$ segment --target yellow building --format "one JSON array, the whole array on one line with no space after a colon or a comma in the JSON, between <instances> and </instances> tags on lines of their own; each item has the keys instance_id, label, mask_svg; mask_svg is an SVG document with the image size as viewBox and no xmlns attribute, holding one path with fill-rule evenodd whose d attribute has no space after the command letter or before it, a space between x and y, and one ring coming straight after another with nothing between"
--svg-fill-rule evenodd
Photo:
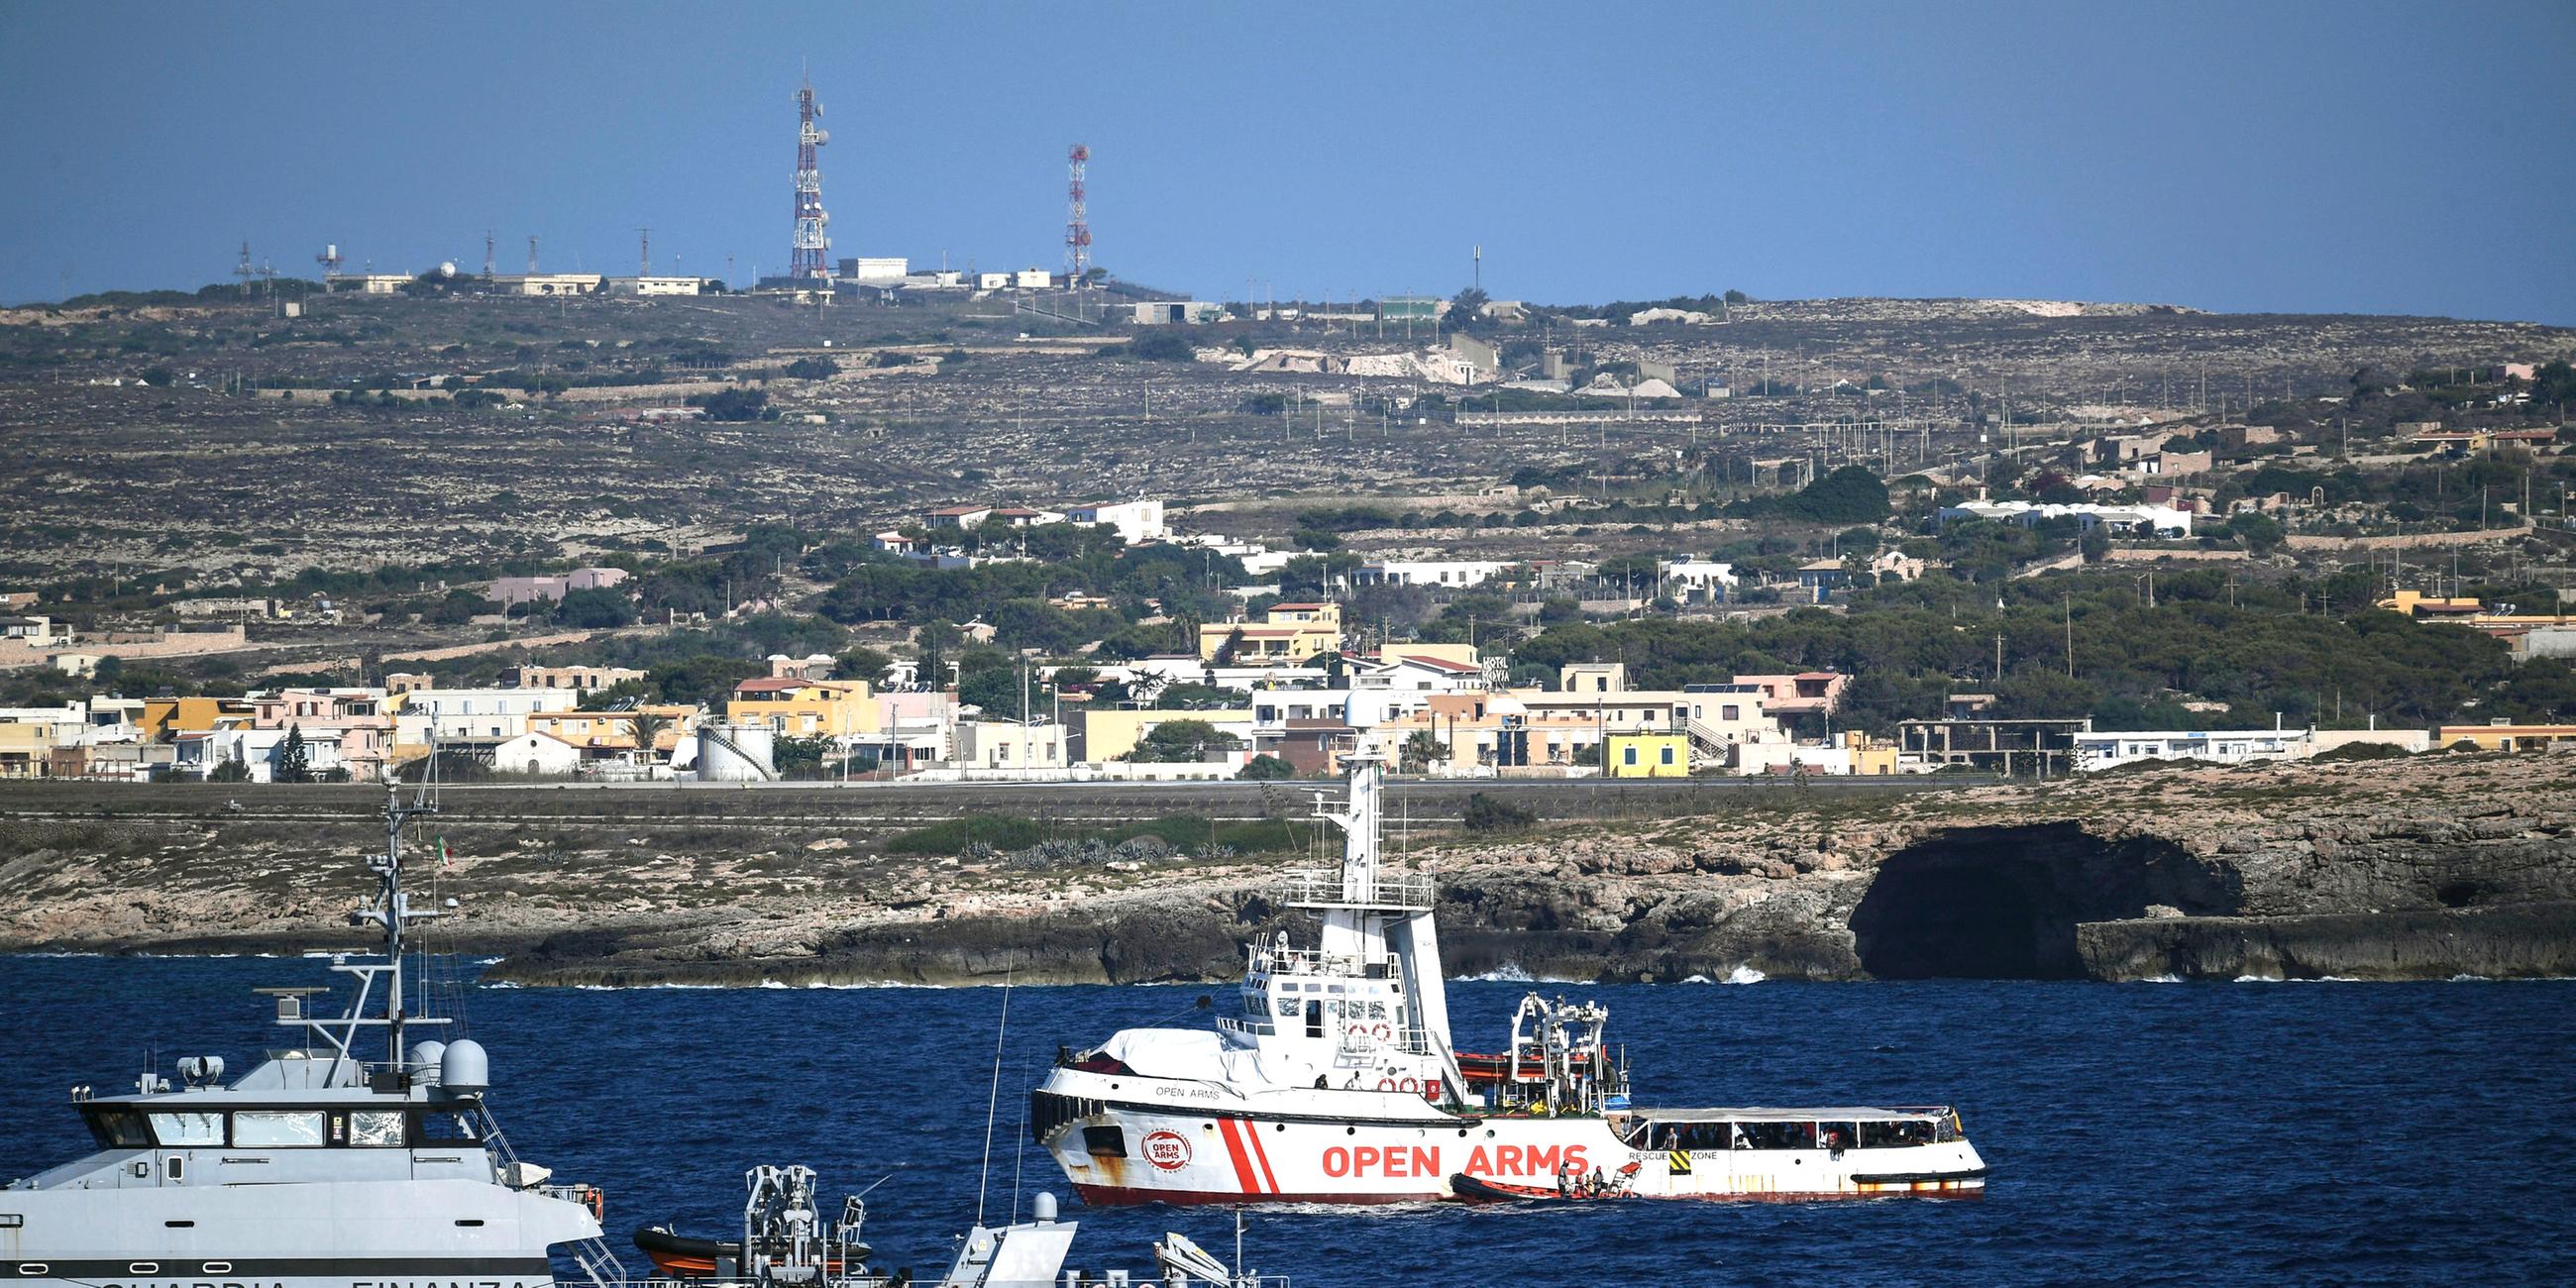
<instances>
[{"instance_id":1,"label":"yellow building","mask_svg":"<svg viewBox=\"0 0 2576 1288\"><path fill-rule=\"evenodd\" d=\"M54 752L58 746L56 725L50 722L12 722L0 723L0 779L32 779L52 776Z\"/></svg>"},{"instance_id":2,"label":"yellow building","mask_svg":"<svg viewBox=\"0 0 2576 1288\"><path fill-rule=\"evenodd\" d=\"M624 752L637 749L636 722L639 715L650 715L664 721L654 740L654 750L666 755L672 751L681 737L694 730L700 713L694 705L650 705L639 710L617 711L588 711L580 710L530 713L526 718L529 732L547 734L585 751Z\"/></svg>"},{"instance_id":3,"label":"yellow building","mask_svg":"<svg viewBox=\"0 0 2576 1288\"><path fill-rule=\"evenodd\" d=\"M2465 741L2487 751L2540 751L2576 742L2576 725L2524 725L2501 724L2441 726L2438 731L2436 746L2447 749Z\"/></svg>"},{"instance_id":4,"label":"yellow building","mask_svg":"<svg viewBox=\"0 0 2576 1288\"><path fill-rule=\"evenodd\" d=\"M229 727L248 728L256 723L255 707L247 699L192 696L187 697L155 697L145 699L139 734L145 741L167 741L181 733L202 733Z\"/></svg>"},{"instance_id":5,"label":"yellow building","mask_svg":"<svg viewBox=\"0 0 2576 1288\"><path fill-rule=\"evenodd\" d=\"M1898 772L1900 748L1895 745L1879 743L1860 731L1845 731L1842 735L1852 774L1865 776L1890 775Z\"/></svg>"},{"instance_id":6,"label":"yellow building","mask_svg":"<svg viewBox=\"0 0 2576 1288\"><path fill-rule=\"evenodd\" d=\"M1341 617L1339 604L1304 602L1273 604L1260 624L1242 622L1203 624L1199 627L1199 655L1203 661L1214 661L1233 639L1232 661L1237 664L1296 663L1323 653L1342 650Z\"/></svg>"},{"instance_id":7,"label":"yellow building","mask_svg":"<svg viewBox=\"0 0 2576 1288\"><path fill-rule=\"evenodd\" d=\"M846 738L877 733L880 727L880 706L865 681L808 680L795 677L760 677L739 683L725 709L728 721L739 724L759 724L786 736Z\"/></svg>"},{"instance_id":8,"label":"yellow building","mask_svg":"<svg viewBox=\"0 0 2576 1288\"><path fill-rule=\"evenodd\" d=\"M1690 753L1686 737L1679 733L1638 733L1611 733L1606 740L1605 772L1609 777L1628 778L1685 777L1690 773Z\"/></svg>"},{"instance_id":9,"label":"yellow building","mask_svg":"<svg viewBox=\"0 0 2576 1288\"><path fill-rule=\"evenodd\" d=\"M1185 720L1202 721L1248 745L1253 740L1254 714L1251 710L1125 709L1084 709L1076 717L1083 738L1077 757L1084 762L1108 762L1130 754L1144 736L1162 724Z\"/></svg>"}]
</instances>

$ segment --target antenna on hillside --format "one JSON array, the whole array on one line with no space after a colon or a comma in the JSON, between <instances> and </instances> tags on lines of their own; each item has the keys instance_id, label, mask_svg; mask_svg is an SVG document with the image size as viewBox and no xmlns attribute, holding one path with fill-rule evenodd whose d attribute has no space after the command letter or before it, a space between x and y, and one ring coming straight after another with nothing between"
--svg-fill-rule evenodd
<instances>
[{"instance_id":1,"label":"antenna on hillside","mask_svg":"<svg viewBox=\"0 0 2576 1288\"><path fill-rule=\"evenodd\" d=\"M483 275L487 281L496 276L495 244L494 235L491 229L487 228L485 236L485 253Z\"/></svg>"},{"instance_id":2,"label":"antenna on hillside","mask_svg":"<svg viewBox=\"0 0 2576 1288\"><path fill-rule=\"evenodd\" d=\"M650 227L639 227L639 276L650 276L649 238Z\"/></svg>"},{"instance_id":3,"label":"antenna on hillside","mask_svg":"<svg viewBox=\"0 0 2576 1288\"><path fill-rule=\"evenodd\" d=\"M528 246L527 271L530 276L538 274L538 236L530 235L527 240Z\"/></svg>"}]
</instances>

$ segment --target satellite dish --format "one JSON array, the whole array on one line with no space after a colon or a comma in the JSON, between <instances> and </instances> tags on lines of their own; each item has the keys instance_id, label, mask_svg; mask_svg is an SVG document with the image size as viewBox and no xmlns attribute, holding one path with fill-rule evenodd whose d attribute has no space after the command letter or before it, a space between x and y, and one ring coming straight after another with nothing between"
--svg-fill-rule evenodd
<instances>
[{"instance_id":1,"label":"satellite dish","mask_svg":"<svg viewBox=\"0 0 2576 1288\"><path fill-rule=\"evenodd\" d=\"M822 130L816 130L814 142L819 146L826 144L830 141L830 135L828 131Z\"/></svg>"}]
</instances>

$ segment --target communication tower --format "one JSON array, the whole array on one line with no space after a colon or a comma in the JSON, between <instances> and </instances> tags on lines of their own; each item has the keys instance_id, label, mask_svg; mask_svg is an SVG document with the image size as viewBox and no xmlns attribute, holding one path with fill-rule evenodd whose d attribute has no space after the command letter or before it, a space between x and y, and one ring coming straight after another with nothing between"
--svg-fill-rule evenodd
<instances>
[{"instance_id":1,"label":"communication tower","mask_svg":"<svg viewBox=\"0 0 2576 1288\"><path fill-rule=\"evenodd\" d=\"M1065 239L1068 287L1078 287L1089 269L1092 235L1087 222L1087 163L1090 155L1086 144L1075 143L1068 150L1068 174L1069 215Z\"/></svg>"},{"instance_id":2,"label":"communication tower","mask_svg":"<svg viewBox=\"0 0 2576 1288\"><path fill-rule=\"evenodd\" d=\"M831 245L826 232L829 220L820 196L819 148L828 143L829 134L816 124L823 114L809 80L801 85L796 97L800 116L797 161L794 183L794 215L789 278L801 282L829 283L830 274L825 255Z\"/></svg>"},{"instance_id":3,"label":"communication tower","mask_svg":"<svg viewBox=\"0 0 2576 1288\"><path fill-rule=\"evenodd\" d=\"M242 294L246 296L250 293L251 282L256 275L256 270L253 265L249 245L246 239L241 244L239 260L234 272L240 284Z\"/></svg>"},{"instance_id":4,"label":"communication tower","mask_svg":"<svg viewBox=\"0 0 2576 1288\"><path fill-rule=\"evenodd\" d=\"M528 238L528 250L527 271L530 276L535 276L538 272L538 237L531 234Z\"/></svg>"},{"instance_id":5,"label":"communication tower","mask_svg":"<svg viewBox=\"0 0 2576 1288\"><path fill-rule=\"evenodd\" d=\"M495 243L493 231L487 228L485 239L485 254L483 270L483 277L488 281L496 277Z\"/></svg>"}]
</instances>

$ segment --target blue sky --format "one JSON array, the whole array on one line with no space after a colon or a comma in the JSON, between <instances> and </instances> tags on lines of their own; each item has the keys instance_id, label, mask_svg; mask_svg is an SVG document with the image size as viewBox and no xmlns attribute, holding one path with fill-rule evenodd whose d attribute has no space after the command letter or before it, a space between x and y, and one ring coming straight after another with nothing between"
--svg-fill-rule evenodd
<instances>
[{"instance_id":1,"label":"blue sky","mask_svg":"<svg viewBox=\"0 0 2576 1288\"><path fill-rule=\"evenodd\" d=\"M2223 310L2415 313L2576 323L2576 4L1515 4L445 4L434 6L0 2L0 300L23 301L97 289L196 285L228 275L240 245L306 276L326 240L382 272L480 261L487 226L512 272L537 234L545 268L633 271L637 226L651 225L656 269L749 275L782 267L788 251L795 81L810 68L835 139L822 158L836 256L888 254L988 268L1061 265L1066 144L1089 144L1096 261L1125 277L1209 297L1449 293L1467 284L1476 245L1493 295L1561 303L1743 289L1759 297L1968 295L2170 302Z\"/></svg>"}]
</instances>

